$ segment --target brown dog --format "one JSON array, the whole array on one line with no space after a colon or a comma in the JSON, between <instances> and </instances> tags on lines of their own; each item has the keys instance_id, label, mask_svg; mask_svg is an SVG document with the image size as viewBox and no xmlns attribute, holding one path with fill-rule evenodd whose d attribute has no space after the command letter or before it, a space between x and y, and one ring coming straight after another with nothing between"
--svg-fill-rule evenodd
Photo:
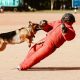
<instances>
[{"instance_id":1,"label":"brown dog","mask_svg":"<svg viewBox=\"0 0 80 80\"><path fill-rule=\"evenodd\" d=\"M0 34L0 51L5 49L7 44L18 44L23 42L26 41L28 42L28 46L30 47L33 39L33 37L35 37L36 32L39 30L41 30L40 26L38 25L40 24L32 23L30 20L29 23L28 27L23 27L17 30L5 33Z\"/></svg>"}]
</instances>

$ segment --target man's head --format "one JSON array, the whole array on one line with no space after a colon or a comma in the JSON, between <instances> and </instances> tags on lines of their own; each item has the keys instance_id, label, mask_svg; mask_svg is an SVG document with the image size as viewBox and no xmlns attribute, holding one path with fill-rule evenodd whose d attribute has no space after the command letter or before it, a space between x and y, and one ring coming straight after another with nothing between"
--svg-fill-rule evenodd
<instances>
[{"instance_id":1,"label":"man's head","mask_svg":"<svg viewBox=\"0 0 80 80\"><path fill-rule=\"evenodd\" d=\"M75 18L73 14L70 13L66 13L62 16L61 21L63 22L74 23L75 22Z\"/></svg>"}]
</instances>

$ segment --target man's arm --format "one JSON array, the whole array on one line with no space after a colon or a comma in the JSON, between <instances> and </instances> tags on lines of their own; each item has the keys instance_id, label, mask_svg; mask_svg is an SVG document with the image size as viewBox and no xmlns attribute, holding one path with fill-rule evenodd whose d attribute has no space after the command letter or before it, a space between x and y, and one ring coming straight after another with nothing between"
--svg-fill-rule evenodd
<instances>
[{"instance_id":1,"label":"man's arm","mask_svg":"<svg viewBox=\"0 0 80 80\"><path fill-rule=\"evenodd\" d=\"M41 20L40 22L40 26L42 29L43 30L47 32L48 32L53 29L53 26L50 24L49 24L47 20Z\"/></svg>"},{"instance_id":2,"label":"man's arm","mask_svg":"<svg viewBox=\"0 0 80 80\"><path fill-rule=\"evenodd\" d=\"M73 39L74 39L75 35L76 35L74 29L71 27L73 26L62 24L61 29L62 27L62 33L64 37L67 41L69 41Z\"/></svg>"}]
</instances>

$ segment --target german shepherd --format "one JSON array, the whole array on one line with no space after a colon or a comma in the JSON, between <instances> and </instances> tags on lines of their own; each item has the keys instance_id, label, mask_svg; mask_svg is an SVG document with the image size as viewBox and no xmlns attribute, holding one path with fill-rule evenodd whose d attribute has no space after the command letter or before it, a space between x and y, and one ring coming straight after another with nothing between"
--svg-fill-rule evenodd
<instances>
[{"instance_id":1,"label":"german shepherd","mask_svg":"<svg viewBox=\"0 0 80 80\"><path fill-rule=\"evenodd\" d=\"M32 23L30 20L29 23L28 27L23 27L19 29L12 31L4 33L1 33L0 36L0 51L4 50L5 49L7 44L18 44L23 42L26 41L28 42L28 46L30 47L33 40L33 37L35 37L36 32L42 29L40 28L39 24L35 23Z\"/></svg>"}]
</instances>

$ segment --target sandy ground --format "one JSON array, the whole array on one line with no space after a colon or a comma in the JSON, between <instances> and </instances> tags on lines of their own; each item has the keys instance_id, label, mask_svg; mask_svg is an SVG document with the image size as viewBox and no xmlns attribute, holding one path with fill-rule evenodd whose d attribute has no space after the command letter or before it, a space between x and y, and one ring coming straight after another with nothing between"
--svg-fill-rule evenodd
<instances>
[{"instance_id":1,"label":"sandy ground","mask_svg":"<svg viewBox=\"0 0 80 80\"><path fill-rule=\"evenodd\" d=\"M74 14L76 18L76 23L74 24L74 28L76 32L76 36L75 39L70 42L67 42L62 46L58 49L51 55L33 67L35 68L27 71L19 71L14 68L18 67L16 66L21 63L27 54L28 50L29 50L28 46L26 42L20 44L12 45L7 45L6 49L5 50L0 52L0 80L80 80L80 25L80 15L79 13L77 14L78 13ZM23 26L28 25L28 21L31 20L31 21L39 23L40 20L45 19L49 21L59 20L64 13L36 13L20 12L22 13L14 12L15 13L9 12L5 12L7 13L0 13L0 33L9 31L17 29ZM39 31L36 35L34 42L38 42L37 41L45 36L45 32L41 31Z\"/></svg>"}]
</instances>

